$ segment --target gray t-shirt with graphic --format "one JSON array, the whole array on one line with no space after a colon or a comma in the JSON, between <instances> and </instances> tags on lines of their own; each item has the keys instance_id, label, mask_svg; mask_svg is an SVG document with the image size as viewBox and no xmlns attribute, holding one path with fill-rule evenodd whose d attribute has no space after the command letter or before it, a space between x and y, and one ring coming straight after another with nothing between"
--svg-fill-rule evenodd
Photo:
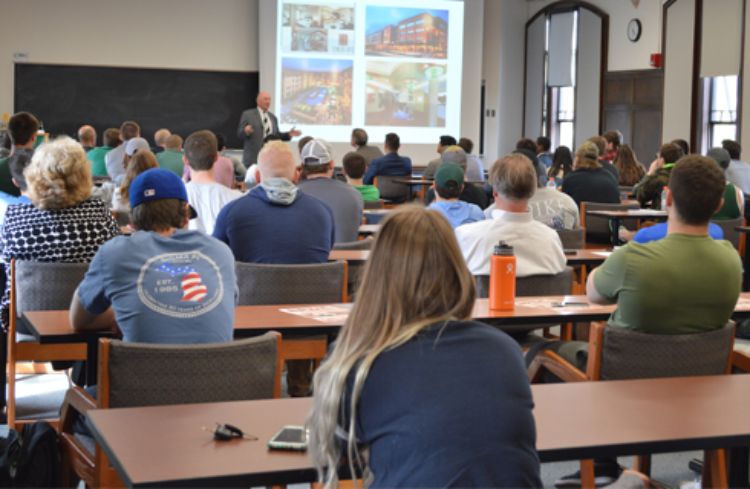
<instances>
[{"instance_id":1,"label":"gray t-shirt with graphic","mask_svg":"<svg viewBox=\"0 0 750 489\"><path fill-rule=\"evenodd\" d=\"M120 236L105 243L96 254L78 291L82 306L92 314L100 314L112 305L125 341L170 344L185 344L227 342L233 339L234 311L237 294L234 259L229 246L198 231L179 230L167 237L151 232L139 231L130 236Z\"/></svg>"}]
</instances>

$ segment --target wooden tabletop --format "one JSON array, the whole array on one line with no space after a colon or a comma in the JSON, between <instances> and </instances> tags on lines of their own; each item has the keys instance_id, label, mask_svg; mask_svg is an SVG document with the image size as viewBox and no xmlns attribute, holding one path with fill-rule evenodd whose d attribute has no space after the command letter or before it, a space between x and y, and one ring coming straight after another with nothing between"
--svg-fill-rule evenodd
<instances>
[{"instance_id":1,"label":"wooden tabletop","mask_svg":"<svg viewBox=\"0 0 750 489\"><path fill-rule=\"evenodd\" d=\"M343 325L351 303L306 305L293 304L287 305L239 306L235 309L235 336L240 337L257 335L274 329L284 334L308 334L335 333ZM591 305L584 295L565 296L537 296L516 298L516 307L510 311L490 310L488 299L477 299L471 316L477 320L490 320L497 326L565 322L581 322L606 320L615 309L614 305ZM35 311L24 313L22 320L40 343L67 343L84 342L97 335L73 331L69 321L69 314L67 310ZM750 317L750 292L742 292L733 317L741 318Z\"/></svg>"},{"instance_id":2,"label":"wooden tabletop","mask_svg":"<svg viewBox=\"0 0 750 489\"><path fill-rule=\"evenodd\" d=\"M546 462L608 456L750 446L750 418L746 414L746 407L750 402L750 375L721 376L537 385L532 386L537 434L537 448L541 461ZM264 485L312 481L315 477L309 457L303 453L269 451L265 444L283 425L303 424L311 404L310 398L99 410L89 411L88 418L94 434L123 480L130 486L177 485L181 486ZM260 439L256 441L215 442L201 427L213 427L216 422L231 423Z\"/></svg>"},{"instance_id":3,"label":"wooden tabletop","mask_svg":"<svg viewBox=\"0 0 750 489\"><path fill-rule=\"evenodd\" d=\"M364 224L359 226L359 231L358 231L360 235L364 235L375 234L379 229L380 225L378 224Z\"/></svg>"},{"instance_id":4,"label":"wooden tabletop","mask_svg":"<svg viewBox=\"0 0 750 489\"><path fill-rule=\"evenodd\" d=\"M571 266L582 265L591 265L600 264L606 259L610 252L606 250L593 250L583 249L581 250L575 250L575 253L566 253L567 264ZM329 256L329 260L334 261L363 262L367 260L371 250L339 250L333 249Z\"/></svg>"},{"instance_id":5,"label":"wooden tabletop","mask_svg":"<svg viewBox=\"0 0 750 489\"><path fill-rule=\"evenodd\" d=\"M602 210L587 210L586 215L592 215L613 218L662 218L666 219L667 215L666 211L651 209L629 209L625 210L618 210L614 211Z\"/></svg>"}]
</instances>

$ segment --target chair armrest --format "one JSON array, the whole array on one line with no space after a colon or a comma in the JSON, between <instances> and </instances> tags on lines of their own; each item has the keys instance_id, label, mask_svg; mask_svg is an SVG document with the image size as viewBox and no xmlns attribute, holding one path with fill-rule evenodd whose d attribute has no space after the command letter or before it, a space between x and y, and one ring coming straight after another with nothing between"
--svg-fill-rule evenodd
<instances>
[{"instance_id":1,"label":"chair armrest","mask_svg":"<svg viewBox=\"0 0 750 489\"><path fill-rule=\"evenodd\" d=\"M72 431L72 426L77 416L85 416L89 410L96 409L97 405L96 400L79 387L75 386L67 390L61 409L61 413L59 429L60 433Z\"/></svg>"},{"instance_id":2,"label":"chair armrest","mask_svg":"<svg viewBox=\"0 0 750 489\"><path fill-rule=\"evenodd\" d=\"M585 374L555 352L546 350L538 353L532 362L528 369L529 380L533 383L540 381L541 375L545 369L565 382L581 382L590 380Z\"/></svg>"},{"instance_id":3,"label":"chair armrest","mask_svg":"<svg viewBox=\"0 0 750 489\"><path fill-rule=\"evenodd\" d=\"M750 356L743 352L736 350L732 351L732 367L740 370L743 372L750 372Z\"/></svg>"}]
</instances>

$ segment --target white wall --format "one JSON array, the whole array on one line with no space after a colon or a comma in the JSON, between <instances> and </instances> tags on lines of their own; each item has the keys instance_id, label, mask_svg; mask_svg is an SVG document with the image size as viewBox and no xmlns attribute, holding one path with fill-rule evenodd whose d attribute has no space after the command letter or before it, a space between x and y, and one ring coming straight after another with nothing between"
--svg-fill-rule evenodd
<instances>
[{"instance_id":1,"label":"white wall","mask_svg":"<svg viewBox=\"0 0 750 489\"><path fill-rule=\"evenodd\" d=\"M651 69L650 64L650 54L661 52L662 0L641 0L638 8L634 7L633 3L628 0L588 0L589 3L609 14L609 36L608 71L621 71ZM634 18L638 18L642 25L642 35L638 42L633 43L628 40L626 33L628 22ZM556 0L528 0L528 18Z\"/></svg>"},{"instance_id":2,"label":"white wall","mask_svg":"<svg viewBox=\"0 0 750 489\"><path fill-rule=\"evenodd\" d=\"M500 156L511 152L522 135L525 25L527 17L526 0L489 0L485 2L484 23L482 77L485 81L485 108L496 112L494 117L488 117L484 113L485 129L485 164L489 166Z\"/></svg>"},{"instance_id":3,"label":"white wall","mask_svg":"<svg viewBox=\"0 0 750 489\"><path fill-rule=\"evenodd\" d=\"M258 44L257 39L258 17L258 0L224 0L211 2L204 0L3 0L0 18L0 113L13 113L14 53L22 52L28 54L28 62L62 64L237 71L258 71Z\"/></svg>"}]
</instances>

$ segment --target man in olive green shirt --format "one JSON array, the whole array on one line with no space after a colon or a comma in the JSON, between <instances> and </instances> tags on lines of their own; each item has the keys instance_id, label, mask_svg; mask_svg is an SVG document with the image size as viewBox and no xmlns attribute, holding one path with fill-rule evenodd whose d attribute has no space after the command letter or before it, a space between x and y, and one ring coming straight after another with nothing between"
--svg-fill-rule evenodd
<instances>
[{"instance_id":1,"label":"man in olive green shirt","mask_svg":"<svg viewBox=\"0 0 750 489\"><path fill-rule=\"evenodd\" d=\"M726 240L715 241L708 236L708 225L711 217L722 205L725 180L720 168L710 158L691 155L681 159L672 170L668 185L665 189L668 218L667 238L646 244L632 243L616 251L598 268L593 271L587 282L587 295L592 302L603 304L617 302L617 308L609 321L610 326L626 328L646 333L661 334L684 334L704 332L722 327L729 319L735 307L741 288L742 270L739 256L731 244Z\"/></svg>"},{"instance_id":2,"label":"man in olive green shirt","mask_svg":"<svg viewBox=\"0 0 750 489\"><path fill-rule=\"evenodd\" d=\"M166 143L165 150L156 155L157 160L160 167L171 171L182 178L184 170L183 155L182 148L183 140L178 134L172 134L167 138Z\"/></svg>"}]
</instances>

